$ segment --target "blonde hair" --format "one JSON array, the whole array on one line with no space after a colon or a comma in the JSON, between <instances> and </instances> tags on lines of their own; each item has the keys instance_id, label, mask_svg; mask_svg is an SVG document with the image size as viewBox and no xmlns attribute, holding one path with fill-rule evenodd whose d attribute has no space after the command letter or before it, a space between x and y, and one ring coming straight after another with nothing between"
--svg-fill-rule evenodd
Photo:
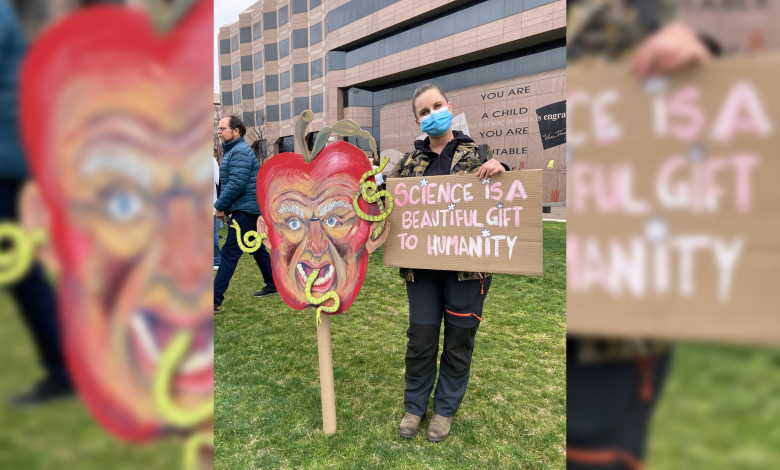
<instances>
[{"instance_id":1,"label":"blonde hair","mask_svg":"<svg viewBox=\"0 0 780 470\"><path fill-rule=\"evenodd\" d=\"M433 89L438 90L441 95L442 95L446 102L448 102L446 96L442 90L438 86L428 83L426 83L421 85L416 88L413 94L412 101L412 105L413 113L416 119L416 110L415 101L420 95L426 91Z\"/></svg>"}]
</instances>

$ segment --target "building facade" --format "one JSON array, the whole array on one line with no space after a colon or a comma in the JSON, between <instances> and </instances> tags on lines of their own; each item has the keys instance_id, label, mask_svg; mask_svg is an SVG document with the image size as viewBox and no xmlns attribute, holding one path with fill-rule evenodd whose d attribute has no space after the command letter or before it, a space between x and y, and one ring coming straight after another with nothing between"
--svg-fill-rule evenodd
<instances>
[{"instance_id":1,"label":"building facade","mask_svg":"<svg viewBox=\"0 0 780 470\"><path fill-rule=\"evenodd\" d=\"M307 108L315 113L306 138L310 143L320 129L348 117L373 135L381 155L395 160L414 148L414 141L421 133L411 110L411 97L415 87L425 82L440 86L453 105L454 127L467 132L476 142L490 144L496 158L512 169L544 169L544 203L564 203L566 188L566 143L550 146L550 133L545 134L548 116L540 108L565 110L565 44L566 6L564 0L261 0L239 14L238 22L220 27L218 40L220 101L225 115L236 113L248 124L264 123L268 155L297 150L293 139L295 118ZM351 142L368 152L368 143L355 137Z\"/></svg>"}]
</instances>

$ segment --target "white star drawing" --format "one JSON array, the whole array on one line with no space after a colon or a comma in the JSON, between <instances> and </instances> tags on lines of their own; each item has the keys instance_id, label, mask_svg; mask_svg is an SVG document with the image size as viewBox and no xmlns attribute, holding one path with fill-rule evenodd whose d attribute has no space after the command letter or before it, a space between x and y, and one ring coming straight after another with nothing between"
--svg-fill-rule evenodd
<instances>
[{"instance_id":1,"label":"white star drawing","mask_svg":"<svg viewBox=\"0 0 780 470\"><path fill-rule=\"evenodd\" d=\"M497 205L498 208L501 209L504 207L503 203L499 202Z\"/></svg>"},{"instance_id":2,"label":"white star drawing","mask_svg":"<svg viewBox=\"0 0 780 470\"><path fill-rule=\"evenodd\" d=\"M482 229L482 237L487 238L491 237L490 236L490 231L488 229L484 229L483 231Z\"/></svg>"},{"instance_id":3,"label":"white star drawing","mask_svg":"<svg viewBox=\"0 0 780 470\"><path fill-rule=\"evenodd\" d=\"M420 186L422 186L423 187L428 185L428 181L427 179L424 179L420 180Z\"/></svg>"},{"instance_id":4,"label":"white star drawing","mask_svg":"<svg viewBox=\"0 0 780 470\"><path fill-rule=\"evenodd\" d=\"M481 181L482 185L487 184L491 183L490 182L490 178L483 178Z\"/></svg>"},{"instance_id":5,"label":"white star drawing","mask_svg":"<svg viewBox=\"0 0 780 470\"><path fill-rule=\"evenodd\" d=\"M456 205L457 204L452 203L448 205L448 209L451 211L455 209Z\"/></svg>"}]
</instances>

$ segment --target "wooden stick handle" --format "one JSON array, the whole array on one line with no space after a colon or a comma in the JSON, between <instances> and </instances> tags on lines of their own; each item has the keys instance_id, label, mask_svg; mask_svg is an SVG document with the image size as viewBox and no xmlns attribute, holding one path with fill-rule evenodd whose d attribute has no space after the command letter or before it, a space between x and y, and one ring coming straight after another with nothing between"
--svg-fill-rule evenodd
<instances>
[{"instance_id":1,"label":"wooden stick handle","mask_svg":"<svg viewBox=\"0 0 780 470\"><path fill-rule=\"evenodd\" d=\"M317 329L320 376L321 388L322 412L323 420L323 431L326 435L335 433L336 429L336 416L335 393L331 342L330 315L321 314L321 323Z\"/></svg>"}]
</instances>

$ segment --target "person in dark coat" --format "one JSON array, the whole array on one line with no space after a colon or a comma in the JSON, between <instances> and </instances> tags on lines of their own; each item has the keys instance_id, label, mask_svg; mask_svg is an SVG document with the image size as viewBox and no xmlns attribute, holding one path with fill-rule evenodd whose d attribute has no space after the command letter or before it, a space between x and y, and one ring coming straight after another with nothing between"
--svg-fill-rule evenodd
<instances>
[{"instance_id":1,"label":"person in dark coat","mask_svg":"<svg viewBox=\"0 0 780 470\"><path fill-rule=\"evenodd\" d=\"M223 221L228 214L237 222L243 234L257 229L257 220L260 215L256 194L256 181L259 165L256 156L244 139L246 128L241 119L236 116L224 117L219 123L218 135L222 143L224 154L219 168L220 194L214 205L216 211L215 215ZM227 289L242 252L238 244L235 229L231 226L220 253L221 261L214 282L214 314L219 313ZM266 285L261 291L253 293L254 298L278 294L272 274L270 257L265 247L261 247L253 256L263 276Z\"/></svg>"},{"instance_id":2,"label":"person in dark coat","mask_svg":"<svg viewBox=\"0 0 780 470\"><path fill-rule=\"evenodd\" d=\"M0 287L9 291L32 336L45 374L29 392L10 397L11 404L21 406L36 405L56 398L73 395L73 387L65 365L60 335L56 297L53 289L47 280L41 266L36 262L23 277L10 285ZM19 215L17 207L22 188L29 176L20 142L17 110L18 76L25 49L23 33L13 10L6 0L0 0L0 120L3 124L0 128L0 223L16 223ZM0 239L0 253L9 248L8 243Z\"/></svg>"}]
</instances>

